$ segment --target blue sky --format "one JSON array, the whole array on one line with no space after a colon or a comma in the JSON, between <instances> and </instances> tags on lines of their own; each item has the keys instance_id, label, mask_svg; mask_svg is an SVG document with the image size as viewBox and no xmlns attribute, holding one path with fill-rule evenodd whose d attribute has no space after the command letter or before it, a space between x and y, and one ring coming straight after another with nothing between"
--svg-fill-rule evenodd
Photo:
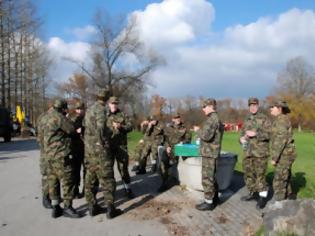
<instances>
[{"instance_id":1,"label":"blue sky","mask_svg":"<svg viewBox=\"0 0 315 236\"><path fill-rule=\"evenodd\" d=\"M167 63L159 67L150 74L149 78L155 86L149 89L150 93L157 93L167 97L178 97L189 95L222 98L230 97L244 99L251 96L256 96L263 98L271 94L277 85L277 76L283 69L288 61L297 57L303 57L308 62L313 63L315 59L315 0L246 0L242 1L222 0L167 0L163 1L143 0L47 0L34 0L44 21L43 34L43 39L54 57L55 64L51 78L56 81L63 81L69 78L79 68L62 58L69 57L83 62L89 60L89 46L88 41L95 33L92 20L97 9L102 9L113 15L132 15L138 18L139 37L144 42L145 46L159 53ZM129 66L134 62L130 61Z\"/></svg>"},{"instance_id":2,"label":"blue sky","mask_svg":"<svg viewBox=\"0 0 315 236\"><path fill-rule=\"evenodd\" d=\"M72 40L72 36L66 30L77 27L82 27L91 23L96 9L104 9L111 14L116 15L121 14L126 15L135 10L143 10L148 4L162 2L155 0L52 0L34 0L39 10L39 14L43 17L45 26L44 35L46 39L50 37L57 36L62 38L67 41ZM273 17L280 13L292 8L307 9L315 9L315 0L243 0L239 1L231 0L212 0L211 2L215 8L215 20L212 26L214 31L219 31L223 30L227 27L239 24L246 24L254 21L263 16L269 16Z\"/></svg>"}]
</instances>

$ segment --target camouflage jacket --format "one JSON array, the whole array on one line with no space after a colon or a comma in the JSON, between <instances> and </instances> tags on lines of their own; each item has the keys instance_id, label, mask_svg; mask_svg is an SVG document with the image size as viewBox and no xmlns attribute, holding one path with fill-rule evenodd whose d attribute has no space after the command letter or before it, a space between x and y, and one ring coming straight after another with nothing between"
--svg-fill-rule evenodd
<instances>
[{"instance_id":1,"label":"camouflage jacket","mask_svg":"<svg viewBox=\"0 0 315 236\"><path fill-rule=\"evenodd\" d=\"M109 140L111 135L111 131L106 125L107 120L105 107L101 101L96 101L86 112L83 122L83 126L85 127L84 138L85 150L91 153L98 153L104 150L109 148Z\"/></svg>"},{"instance_id":2,"label":"camouflage jacket","mask_svg":"<svg viewBox=\"0 0 315 236\"><path fill-rule=\"evenodd\" d=\"M187 129L183 123L176 125L174 123L165 129L166 143L166 145L170 147L174 147L177 144L181 142L184 143L190 143L191 141L192 136L190 131Z\"/></svg>"},{"instance_id":3,"label":"camouflage jacket","mask_svg":"<svg viewBox=\"0 0 315 236\"><path fill-rule=\"evenodd\" d=\"M207 157L218 158L220 154L221 148L222 139L224 130L223 124L221 122L217 113L213 112L209 114L207 118L202 125L201 129L197 132L197 135L200 139L200 153L202 157Z\"/></svg>"},{"instance_id":4,"label":"camouflage jacket","mask_svg":"<svg viewBox=\"0 0 315 236\"><path fill-rule=\"evenodd\" d=\"M48 112L43 112L42 115L41 113L37 119L36 132L37 136L36 138L40 148L41 152L42 152L44 145L44 130L43 128L45 120L45 116L47 113Z\"/></svg>"},{"instance_id":5,"label":"camouflage jacket","mask_svg":"<svg viewBox=\"0 0 315 236\"><path fill-rule=\"evenodd\" d=\"M44 151L47 158L51 159L55 159L64 158L70 155L71 151L70 146L71 138L70 140L70 135L74 134L75 130L73 126L69 120L63 115L55 109L53 109L45 115L45 123L43 127L44 131L43 130L44 142Z\"/></svg>"},{"instance_id":6,"label":"camouflage jacket","mask_svg":"<svg viewBox=\"0 0 315 236\"><path fill-rule=\"evenodd\" d=\"M269 144L271 128L271 124L270 120L267 116L260 112L255 113L257 114L250 114L246 119L240 133L240 137L244 136L246 131L251 130L256 132L256 136L248 139L248 143L247 143L245 148L244 149L245 156L260 157L268 157L269 155Z\"/></svg>"},{"instance_id":7,"label":"camouflage jacket","mask_svg":"<svg viewBox=\"0 0 315 236\"><path fill-rule=\"evenodd\" d=\"M145 134L146 140L148 140L150 142L159 143L157 144L162 145L163 144L165 140L164 133L164 128L162 124L162 123L159 122L155 125L147 128Z\"/></svg>"},{"instance_id":8,"label":"camouflage jacket","mask_svg":"<svg viewBox=\"0 0 315 236\"><path fill-rule=\"evenodd\" d=\"M84 116L80 115L76 113L71 113L68 118L72 123L75 129L76 130L80 128L81 128L81 133L79 133L75 132L75 134L71 136L71 143L72 149L82 149L84 146L83 139L84 135L84 131L83 122Z\"/></svg>"},{"instance_id":9,"label":"camouflage jacket","mask_svg":"<svg viewBox=\"0 0 315 236\"><path fill-rule=\"evenodd\" d=\"M118 110L114 113L108 112L107 125L111 130L112 132L111 140L110 144L114 147L121 146L127 146L127 133L132 131L133 128L132 123L128 116L119 110ZM114 129L113 124L113 122L120 123L120 125L121 125L119 129Z\"/></svg>"},{"instance_id":10,"label":"camouflage jacket","mask_svg":"<svg viewBox=\"0 0 315 236\"><path fill-rule=\"evenodd\" d=\"M278 162L281 157L284 156L288 156L294 159L296 155L295 150L295 146L293 137L293 133L291 125L291 123L288 116L286 115L280 114L280 115L276 117L272 124L271 133L271 155L272 159L276 162Z\"/></svg>"}]
</instances>

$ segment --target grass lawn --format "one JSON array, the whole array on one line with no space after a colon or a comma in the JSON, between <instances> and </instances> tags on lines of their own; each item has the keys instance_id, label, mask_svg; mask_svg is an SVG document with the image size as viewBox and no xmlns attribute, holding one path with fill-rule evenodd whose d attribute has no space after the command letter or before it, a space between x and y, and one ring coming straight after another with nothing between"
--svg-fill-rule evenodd
<instances>
[{"instance_id":1,"label":"grass lawn","mask_svg":"<svg viewBox=\"0 0 315 236\"><path fill-rule=\"evenodd\" d=\"M297 158L293 165L292 172L292 178L293 188L294 192L298 192L298 198L311 198L315 199L315 135L311 133L299 133L295 132L295 141L297 149ZM222 150L229 151L238 154L238 161L236 167L237 170L242 171L242 165L241 167L242 157L242 150L238 142L239 134L234 132L227 132L224 133ZM129 152L132 159L132 157L134 148L142 136L141 132L131 132L128 137L128 144ZM273 168L269 163L267 178L269 183L271 183L273 174Z\"/></svg>"}]
</instances>

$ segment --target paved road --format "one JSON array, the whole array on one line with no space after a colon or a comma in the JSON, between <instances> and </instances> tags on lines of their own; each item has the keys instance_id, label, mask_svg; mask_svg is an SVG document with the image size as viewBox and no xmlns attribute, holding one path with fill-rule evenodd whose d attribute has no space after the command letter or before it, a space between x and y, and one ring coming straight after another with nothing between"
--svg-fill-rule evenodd
<instances>
[{"instance_id":1,"label":"paved road","mask_svg":"<svg viewBox=\"0 0 315 236\"><path fill-rule=\"evenodd\" d=\"M131 201L125 198L119 177L117 177L118 184L116 205L124 210L124 214L112 220L107 220L103 214L93 217L86 215L80 219L72 219L61 217L57 219L51 219L50 211L41 207L39 160L39 154L38 147L34 139L29 140L15 140L10 143L0 143L0 235L30 235L34 236L41 235L98 235L121 236L128 235L132 236L147 235L236 235L252 235L259 227L261 223L260 213L256 211L254 203L244 203L239 201L240 195L245 193L244 184L240 175L235 173L230 191L231 195L225 198L223 203L212 212L200 212L194 209L194 205L202 199L202 193L186 191L182 186L175 186L163 194L158 194L156 190L160 182L157 175L132 176L132 187L137 196ZM86 204L84 199L75 200L74 204L82 213L86 214ZM102 203L102 196L99 192L98 198Z\"/></svg>"}]
</instances>

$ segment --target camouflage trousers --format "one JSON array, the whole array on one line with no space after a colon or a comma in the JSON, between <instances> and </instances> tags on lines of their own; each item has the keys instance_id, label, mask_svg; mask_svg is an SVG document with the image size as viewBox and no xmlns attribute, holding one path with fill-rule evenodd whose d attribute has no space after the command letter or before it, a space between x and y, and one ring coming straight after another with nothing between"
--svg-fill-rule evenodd
<instances>
[{"instance_id":1,"label":"camouflage trousers","mask_svg":"<svg viewBox=\"0 0 315 236\"><path fill-rule=\"evenodd\" d=\"M163 183L166 183L169 177L169 170L172 165L176 165L177 167L178 161L178 157L174 156L173 152L168 155L165 149L164 149L162 153L160 154L159 158L160 158L158 162L159 164L159 172Z\"/></svg>"},{"instance_id":2,"label":"camouflage trousers","mask_svg":"<svg viewBox=\"0 0 315 236\"><path fill-rule=\"evenodd\" d=\"M273 187L275 199L279 201L287 199L287 198L291 193L292 195L292 190L290 180L291 182L291 168L293 163L295 159L295 156L281 156L280 159L275 168L275 170L273 182Z\"/></svg>"},{"instance_id":3,"label":"camouflage trousers","mask_svg":"<svg viewBox=\"0 0 315 236\"><path fill-rule=\"evenodd\" d=\"M249 192L253 193L256 192L260 192L267 191L266 173L267 169L268 161L268 157L254 157L248 156L244 158L242 163L243 167L244 175L244 180L247 188Z\"/></svg>"},{"instance_id":4,"label":"camouflage trousers","mask_svg":"<svg viewBox=\"0 0 315 236\"><path fill-rule=\"evenodd\" d=\"M47 170L48 168L48 164L46 160L45 159L44 154L41 153L40 156L40 165L41 181L42 191L42 195L47 197L48 195L49 197L49 193L48 176Z\"/></svg>"},{"instance_id":5,"label":"camouflage trousers","mask_svg":"<svg viewBox=\"0 0 315 236\"><path fill-rule=\"evenodd\" d=\"M113 158L104 151L104 152L95 153L91 153L85 152L85 164L86 168L85 183L85 194L86 200L89 205L93 205L97 203L96 199L95 182L99 182L103 189L104 200L106 205L114 203L114 197L116 188L116 184L114 176L114 169L113 171L114 162Z\"/></svg>"},{"instance_id":6,"label":"camouflage trousers","mask_svg":"<svg viewBox=\"0 0 315 236\"><path fill-rule=\"evenodd\" d=\"M139 163L140 163L140 167L144 168L146 167L147 159L151 154L152 160L152 161L156 162L158 158L158 146L162 144L159 142L151 142L147 141L143 147L140 158Z\"/></svg>"},{"instance_id":7,"label":"camouflage trousers","mask_svg":"<svg viewBox=\"0 0 315 236\"><path fill-rule=\"evenodd\" d=\"M214 197L218 190L218 188L215 176L216 172L216 162L217 162L216 158L208 157L202 157L202 185L204 189L204 196L206 200L212 200Z\"/></svg>"},{"instance_id":8,"label":"camouflage trousers","mask_svg":"<svg viewBox=\"0 0 315 236\"><path fill-rule=\"evenodd\" d=\"M111 153L113 157L117 162L117 164L118 170L124 183L129 184L130 182L130 177L128 169L129 161L129 157L128 153L127 146L119 146L111 149Z\"/></svg>"},{"instance_id":9,"label":"camouflage trousers","mask_svg":"<svg viewBox=\"0 0 315 236\"><path fill-rule=\"evenodd\" d=\"M59 183L61 183L63 192L64 208L70 207L72 203L74 186L73 182L73 178L72 159L71 160L69 156L64 158L56 159L49 159L48 162L48 176L49 194L51 201L52 199L52 204L55 205L54 202L58 203L61 197L60 196L60 188Z\"/></svg>"}]
</instances>

